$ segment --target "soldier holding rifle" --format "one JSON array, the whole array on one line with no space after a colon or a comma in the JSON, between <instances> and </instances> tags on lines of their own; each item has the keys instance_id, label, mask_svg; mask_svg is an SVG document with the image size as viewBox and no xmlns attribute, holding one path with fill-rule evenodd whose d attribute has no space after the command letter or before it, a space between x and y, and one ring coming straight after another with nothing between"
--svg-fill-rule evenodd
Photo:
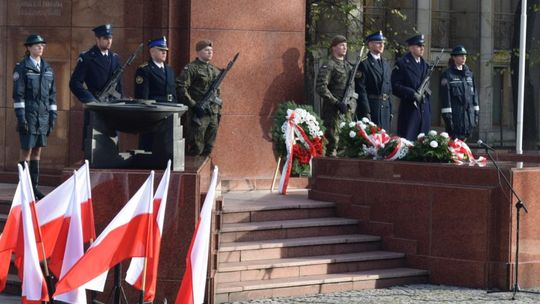
<instances>
[{"instance_id":1,"label":"soldier holding rifle","mask_svg":"<svg viewBox=\"0 0 540 304\"><path fill-rule=\"evenodd\" d=\"M344 120L350 120L354 118L354 114L356 110L356 93L354 93L354 79L353 66L344 59L347 53L347 41L345 37L341 35L336 35L331 42L331 56L320 68L316 84L316 91L323 100L321 114L326 130L326 137L328 141L326 155L331 156L335 155L338 139L339 127L339 123ZM348 91L350 96L346 96Z\"/></svg>"},{"instance_id":2,"label":"soldier holding rifle","mask_svg":"<svg viewBox=\"0 0 540 304\"><path fill-rule=\"evenodd\" d=\"M90 49L81 53L78 58L76 66L71 77L69 85L72 92L82 103L97 102L97 97L99 93L106 85L112 77L114 72L121 66L119 55L111 51L113 38L112 33L113 29L110 23L93 28L95 34L96 44ZM85 109L83 141L86 136L89 119L89 113ZM122 90L121 81L117 81L116 90L121 96Z\"/></svg>"},{"instance_id":3,"label":"soldier holding rifle","mask_svg":"<svg viewBox=\"0 0 540 304\"><path fill-rule=\"evenodd\" d=\"M178 100L189 107L188 117L190 124L187 153L194 156L209 156L212 151L216 137L221 115L222 102L220 96L219 85L225 74L232 66L238 55L231 61L225 70L221 71L217 67L210 63L213 57L213 43L208 40L202 40L196 43L197 58L185 66L176 81Z\"/></svg>"},{"instance_id":4,"label":"soldier holding rifle","mask_svg":"<svg viewBox=\"0 0 540 304\"><path fill-rule=\"evenodd\" d=\"M431 112L429 90L421 90L423 84L429 85L429 81L424 81L430 77L428 76L430 68L423 58L424 52L424 35L418 34L408 39L409 52L396 62L391 78L393 94L397 96L401 100L399 108L398 125L398 135L409 140L416 140L418 133L426 133L430 130Z\"/></svg>"}]
</instances>

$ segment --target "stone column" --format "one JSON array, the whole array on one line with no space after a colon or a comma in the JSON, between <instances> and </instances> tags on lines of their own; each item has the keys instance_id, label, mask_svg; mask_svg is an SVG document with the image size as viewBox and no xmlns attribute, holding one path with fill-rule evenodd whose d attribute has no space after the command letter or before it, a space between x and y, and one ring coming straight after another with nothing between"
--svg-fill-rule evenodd
<instances>
[{"instance_id":1,"label":"stone column","mask_svg":"<svg viewBox=\"0 0 540 304\"><path fill-rule=\"evenodd\" d=\"M479 94L480 117L479 138L486 140L491 140L489 136L492 124L493 89L492 82L492 78L493 68L489 62L493 56L494 48L493 32L494 16L494 5L493 0L481 0L480 7L480 29L479 33L480 37L480 56L479 75L476 77L477 87Z\"/></svg>"},{"instance_id":2,"label":"stone column","mask_svg":"<svg viewBox=\"0 0 540 304\"><path fill-rule=\"evenodd\" d=\"M431 36L432 32L431 28L432 26L431 22L432 18L432 0L417 0L417 25L418 29L421 33L425 35L426 41L426 50L425 55L430 57L431 43Z\"/></svg>"}]
</instances>

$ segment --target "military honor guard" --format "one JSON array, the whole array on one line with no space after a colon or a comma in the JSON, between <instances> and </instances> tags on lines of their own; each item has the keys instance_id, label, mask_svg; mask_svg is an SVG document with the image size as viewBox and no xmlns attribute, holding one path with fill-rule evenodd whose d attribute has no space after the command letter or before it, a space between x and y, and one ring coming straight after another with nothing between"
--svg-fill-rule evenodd
<instances>
[{"instance_id":1,"label":"military honor guard","mask_svg":"<svg viewBox=\"0 0 540 304\"><path fill-rule=\"evenodd\" d=\"M418 34L407 39L409 52L397 61L391 75L392 89L393 94L400 99L400 103L398 115L398 135L409 140L416 140L418 134L428 132L430 128L431 118L430 96L426 93L422 95L419 91L421 85L428 73L429 67L423 58L425 38L423 34Z\"/></svg>"},{"instance_id":2,"label":"military honor guard","mask_svg":"<svg viewBox=\"0 0 540 304\"><path fill-rule=\"evenodd\" d=\"M150 59L146 62L142 64L137 68L135 76L135 98L140 99L149 99L165 103L169 102L176 103L175 73L171 66L166 63L168 50L166 37L162 37L151 40L147 44L149 49ZM154 133L145 133L140 135L139 140L139 148L146 150L152 150Z\"/></svg>"},{"instance_id":3,"label":"military honor guard","mask_svg":"<svg viewBox=\"0 0 540 304\"><path fill-rule=\"evenodd\" d=\"M201 104L202 99L221 72L218 68L211 63L213 56L213 43L208 40L202 40L197 42L195 47L197 54L197 58L185 66L176 81L178 100L190 108L188 117L197 116L197 124L193 119L189 119L190 125L188 136L188 143L187 154L195 156L209 156L213 148L217 134L221 113L221 101L219 98L219 91L217 97L220 100L211 103L210 110L205 110Z\"/></svg>"},{"instance_id":4,"label":"military honor guard","mask_svg":"<svg viewBox=\"0 0 540 304\"><path fill-rule=\"evenodd\" d=\"M34 193L37 199L45 197L38 187L40 171L39 166L42 147L47 147L47 138L55 127L57 115L56 92L53 69L42 57L46 42L40 35L33 34L28 36L24 44L27 50L23 59L15 65L13 76L13 98L15 114L17 119L17 129L20 141L20 163L28 162Z\"/></svg>"},{"instance_id":5,"label":"military honor guard","mask_svg":"<svg viewBox=\"0 0 540 304\"><path fill-rule=\"evenodd\" d=\"M81 53L78 58L76 66L71 77L69 85L72 93L83 103L93 102L97 102L97 96L111 78L115 70L121 65L119 55L111 51L113 39L113 27L109 24L94 27L94 31L96 44L90 49ZM89 113L85 110L83 137L86 138L86 131L89 121ZM116 89L121 95L122 91L121 81L119 81Z\"/></svg>"},{"instance_id":6,"label":"military honor guard","mask_svg":"<svg viewBox=\"0 0 540 304\"><path fill-rule=\"evenodd\" d=\"M392 109L391 96L392 92L391 79L391 75L392 71L389 64L382 57L385 46L385 38L382 32L380 31L367 36L366 40L369 51L366 59L362 61L359 67L357 75L356 89L359 96L358 101L357 114L358 118L366 117L379 126L388 131L390 130L391 125Z\"/></svg>"},{"instance_id":7,"label":"military honor guard","mask_svg":"<svg viewBox=\"0 0 540 304\"><path fill-rule=\"evenodd\" d=\"M463 45L459 45L452 50L448 68L443 73L441 79L440 94L440 98L442 105L441 114L445 123L445 127L450 136L465 140L470 136L474 128L478 127L479 117L479 110L478 95L475 87L475 83L473 73L466 64L467 52Z\"/></svg>"},{"instance_id":8,"label":"military honor guard","mask_svg":"<svg viewBox=\"0 0 540 304\"><path fill-rule=\"evenodd\" d=\"M352 108L341 102L342 101L347 88L349 76L353 67L345 58L347 51L347 39L341 35L336 35L331 42L331 56L321 65L316 82L316 90L322 100L322 105L321 116L326 128L327 148L326 152L327 156L335 156L339 135L339 123L343 120L350 120L354 118L356 109L356 101Z\"/></svg>"}]
</instances>

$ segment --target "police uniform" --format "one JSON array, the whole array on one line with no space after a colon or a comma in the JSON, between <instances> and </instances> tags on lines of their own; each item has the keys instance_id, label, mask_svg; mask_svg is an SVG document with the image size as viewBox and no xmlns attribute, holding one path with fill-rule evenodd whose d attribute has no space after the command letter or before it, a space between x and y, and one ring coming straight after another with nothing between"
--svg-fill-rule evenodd
<instances>
[{"instance_id":1,"label":"police uniform","mask_svg":"<svg viewBox=\"0 0 540 304\"><path fill-rule=\"evenodd\" d=\"M171 102L176 103L175 73L171 66L164 63L163 62L161 67L156 64L151 58L148 61L142 64L137 68L135 78L135 98L140 99L146 99L155 100L158 102ZM146 150L152 150L154 133L145 133L139 135L139 148ZM168 50L165 36L149 41L147 45L150 48L156 48L164 50Z\"/></svg>"},{"instance_id":2,"label":"police uniform","mask_svg":"<svg viewBox=\"0 0 540 304\"><path fill-rule=\"evenodd\" d=\"M214 65L197 58L185 66L176 81L178 100L189 107L189 118L196 114L200 121L200 125L196 124L190 119L190 129L188 139L188 154L197 156L199 155L206 156L211 154L216 137L220 119L222 106L214 103L210 105L210 112L202 110L199 103L207 92L214 81L219 75L221 71ZM196 44L197 53L207 47L212 47L212 41L204 40ZM217 95L219 98L219 89Z\"/></svg>"},{"instance_id":3,"label":"police uniform","mask_svg":"<svg viewBox=\"0 0 540 304\"><path fill-rule=\"evenodd\" d=\"M163 67L160 67L151 59L137 67L135 78L135 97L139 99L150 99L155 100L158 102L176 102L175 73L170 65L163 63ZM168 50L165 37L163 37L150 41L148 44L149 48L156 48Z\"/></svg>"},{"instance_id":4,"label":"police uniform","mask_svg":"<svg viewBox=\"0 0 540 304\"><path fill-rule=\"evenodd\" d=\"M356 89L359 96L357 111L357 116L360 118L369 116L374 123L386 130L390 130L391 124L392 105L390 97L392 93L391 80L391 69L389 64L383 59L381 55L377 58L370 52L366 59L362 61L359 67L359 71L357 76ZM385 39L381 31L370 35L366 37L366 42L375 41L384 41Z\"/></svg>"},{"instance_id":5,"label":"police uniform","mask_svg":"<svg viewBox=\"0 0 540 304\"><path fill-rule=\"evenodd\" d=\"M326 131L327 145L326 154L330 156L336 150L339 137L339 123L341 119L339 114L343 114L343 120L352 120L356 109L356 102L351 108L343 109L339 109L341 100L343 99L347 86L347 82L353 66L345 60L340 60L331 55L327 61L322 64L319 71L316 83L316 91L322 99L322 106L321 115ZM338 35L332 39L331 47L346 41L345 37Z\"/></svg>"},{"instance_id":6,"label":"police uniform","mask_svg":"<svg viewBox=\"0 0 540 304\"><path fill-rule=\"evenodd\" d=\"M94 45L91 49L83 52L79 55L76 66L71 76L69 84L71 92L83 103L92 102L97 102L97 96L111 78L115 70L121 66L119 55L109 50L107 56L103 55L98 46ZM112 36L112 26L109 24L105 24L92 29L97 37L103 37ZM85 109L84 120L83 141L86 136L89 119L89 113ZM122 89L121 81L118 82L116 89L121 95Z\"/></svg>"},{"instance_id":7,"label":"police uniform","mask_svg":"<svg viewBox=\"0 0 540 304\"><path fill-rule=\"evenodd\" d=\"M56 93L53 69L42 57L39 62L33 60L30 55L26 55L21 61L16 64L13 74L13 96L14 108L18 124L17 128L22 150L30 150L37 147L47 147L47 137L53 129L56 123L57 115ZM29 165L30 174L36 196L40 199L44 196L37 189L37 185L39 181L39 160L30 160ZM39 35L29 35L24 45L28 47L35 44L46 43L44 39Z\"/></svg>"},{"instance_id":8,"label":"police uniform","mask_svg":"<svg viewBox=\"0 0 540 304\"><path fill-rule=\"evenodd\" d=\"M415 94L428 73L429 67L422 57L418 63L410 52L396 62L391 78L393 94L401 100L398 115L398 135L409 140L416 140L418 133L426 133L430 130L431 116L430 97L426 94L422 96L420 101L415 100ZM424 35L417 35L407 39L408 45L424 45Z\"/></svg>"},{"instance_id":9,"label":"police uniform","mask_svg":"<svg viewBox=\"0 0 540 304\"><path fill-rule=\"evenodd\" d=\"M444 71L441 78L440 96L442 105L441 113L445 123L446 131L453 137L464 139L468 138L471 134L472 130L478 125L479 113L478 95L475 88L475 84L473 74L467 65L463 65L462 70L458 70L454 63L449 68ZM458 46L452 50L451 56L467 55L466 49L462 46Z\"/></svg>"}]
</instances>

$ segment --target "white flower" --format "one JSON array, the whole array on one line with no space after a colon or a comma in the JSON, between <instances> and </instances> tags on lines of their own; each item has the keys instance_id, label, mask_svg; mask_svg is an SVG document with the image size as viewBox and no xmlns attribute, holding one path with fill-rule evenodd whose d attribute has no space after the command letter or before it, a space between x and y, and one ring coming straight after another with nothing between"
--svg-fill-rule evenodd
<instances>
[{"instance_id":1,"label":"white flower","mask_svg":"<svg viewBox=\"0 0 540 304\"><path fill-rule=\"evenodd\" d=\"M417 139L419 139L425 137L425 134L424 133L420 133L419 135L418 133Z\"/></svg>"},{"instance_id":2,"label":"white flower","mask_svg":"<svg viewBox=\"0 0 540 304\"><path fill-rule=\"evenodd\" d=\"M363 117L362 120L362 122L367 123L371 121L367 118L367 117Z\"/></svg>"},{"instance_id":3,"label":"white flower","mask_svg":"<svg viewBox=\"0 0 540 304\"><path fill-rule=\"evenodd\" d=\"M346 123L345 122L341 122L339 125L339 127L341 130L344 126L345 128Z\"/></svg>"},{"instance_id":4,"label":"white flower","mask_svg":"<svg viewBox=\"0 0 540 304\"><path fill-rule=\"evenodd\" d=\"M440 135L444 138L449 138L449 134L446 132L441 132Z\"/></svg>"},{"instance_id":5,"label":"white flower","mask_svg":"<svg viewBox=\"0 0 540 304\"><path fill-rule=\"evenodd\" d=\"M355 122L350 122L349 125L350 129L351 128L355 127Z\"/></svg>"},{"instance_id":6,"label":"white flower","mask_svg":"<svg viewBox=\"0 0 540 304\"><path fill-rule=\"evenodd\" d=\"M351 139L352 138L355 138L356 136L356 132L354 131L350 131L349 135Z\"/></svg>"},{"instance_id":7,"label":"white flower","mask_svg":"<svg viewBox=\"0 0 540 304\"><path fill-rule=\"evenodd\" d=\"M321 131L319 131L318 134L319 137L321 137L325 134Z\"/></svg>"},{"instance_id":8,"label":"white flower","mask_svg":"<svg viewBox=\"0 0 540 304\"><path fill-rule=\"evenodd\" d=\"M454 153L455 149L451 147L449 147L448 150L452 153Z\"/></svg>"},{"instance_id":9,"label":"white flower","mask_svg":"<svg viewBox=\"0 0 540 304\"><path fill-rule=\"evenodd\" d=\"M431 136L436 136L437 134L438 133L434 130L432 130L428 132L428 135Z\"/></svg>"},{"instance_id":10,"label":"white flower","mask_svg":"<svg viewBox=\"0 0 540 304\"><path fill-rule=\"evenodd\" d=\"M377 125L370 121L367 123L371 126L375 126Z\"/></svg>"},{"instance_id":11,"label":"white flower","mask_svg":"<svg viewBox=\"0 0 540 304\"><path fill-rule=\"evenodd\" d=\"M433 141L435 140L432 141L428 144L433 148L437 148L438 146L438 145L437 141Z\"/></svg>"}]
</instances>

